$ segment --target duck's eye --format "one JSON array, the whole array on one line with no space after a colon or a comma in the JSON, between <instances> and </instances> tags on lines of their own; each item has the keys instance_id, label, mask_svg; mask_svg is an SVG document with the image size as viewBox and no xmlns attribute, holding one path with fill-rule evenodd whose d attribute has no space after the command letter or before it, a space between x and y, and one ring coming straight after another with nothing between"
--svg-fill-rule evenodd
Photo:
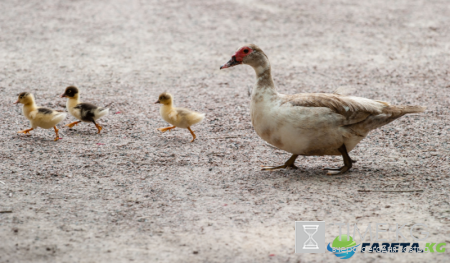
<instances>
[{"instance_id":1,"label":"duck's eye","mask_svg":"<svg viewBox=\"0 0 450 263\"><path fill-rule=\"evenodd\" d=\"M250 51L248 49L244 49L243 53L244 52L246 54Z\"/></svg>"}]
</instances>

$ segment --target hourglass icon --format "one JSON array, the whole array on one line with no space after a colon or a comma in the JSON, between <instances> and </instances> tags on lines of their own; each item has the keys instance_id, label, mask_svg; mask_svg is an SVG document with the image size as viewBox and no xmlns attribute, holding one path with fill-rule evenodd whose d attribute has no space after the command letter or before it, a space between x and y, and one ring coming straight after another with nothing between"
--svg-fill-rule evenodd
<instances>
[{"instance_id":1,"label":"hourglass icon","mask_svg":"<svg viewBox=\"0 0 450 263\"><path fill-rule=\"evenodd\" d=\"M313 236L318 230L319 225L303 225L304 232L309 236L309 237L304 244L303 249L319 249L319 247L317 243L313 238Z\"/></svg>"}]
</instances>

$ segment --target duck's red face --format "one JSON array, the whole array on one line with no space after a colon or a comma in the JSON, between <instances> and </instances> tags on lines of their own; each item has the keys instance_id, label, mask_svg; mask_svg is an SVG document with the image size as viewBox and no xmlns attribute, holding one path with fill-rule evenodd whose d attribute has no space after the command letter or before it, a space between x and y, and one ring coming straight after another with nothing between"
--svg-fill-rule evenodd
<instances>
[{"instance_id":1,"label":"duck's red face","mask_svg":"<svg viewBox=\"0 0 450 263\"><path fill-rule=\"evenodd\" d=\"M220 69L233 67L234 66L241 64L246 56L250 55L253 51L254 50L247 46L244 46L237 51L228 62L221 66Z\"/></svg>"}]
</instances>

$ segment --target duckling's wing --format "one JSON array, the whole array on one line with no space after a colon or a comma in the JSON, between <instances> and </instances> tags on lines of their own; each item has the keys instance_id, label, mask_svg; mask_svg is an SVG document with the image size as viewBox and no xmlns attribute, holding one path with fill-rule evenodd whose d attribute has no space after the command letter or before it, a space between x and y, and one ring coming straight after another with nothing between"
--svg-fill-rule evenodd
<instances>
[{"instance_id":1,"label":"duckling's wing","mask_svg":"<svg viewBox=\"0 0 450 263\"><path fill-rule=\"evenodd\" d=\"M200 122L204 119L205 115L205 114L200 113L184 108L176 108L177 113L179 118L181 118L186 125L190 126Z\"/></svg>"},{"instance_id":2,"label":"duckling's wing","mask_svg":"<svg viewBox=\"0 0 450 263\"><path fill-rule=\"evenodd\" d=\"M40 106L37 110L36 117L39 117L45 119L43 120L53 121L62 117L63 116L65 116L61 119L64 119L66 114L61 111L54 110L49 108L41 107Z\"/></svg>"},{"instance_id":3,"label":"duckling's wing","mask_svg":"<svg viewBox=\"0 0 450 263\"><path fill-rule=\"evenodd\" d=\"M98 108L98 107L92 104L88 103L79 103L73 108L80 111L80 116L82 121L89 122L93 122L95 119L95 112Z\"/></svg>"},{"instance_id":4,"label":"duckling's wing","mask_svg":"<svg viewBox=\"0 0 450 263\"><path fill-rule=\"evenodd\" d=\"M36 110L38 110L38 113L46 115L47 114L51 114L55 111L53 110L48 108L42 107L40 107Z\"/></svg>"},{"instance_id":5,"label":"duckling's wing","mask_svg":"<svg viewBox=\"0 0 450 263\"><path fill-rule=\"evenodd\" d=\"M176 110L177 114L181 117L186 117L193 113L195 113L195 112L185 108L176 108Z\"/></svg>"},{"instance_id":6,"label":"duckling's wing","mask_svg":"<svg viewBox=\"0 0 450 263\"><path fill-rule=\"evenodd\" d=\"M41 127L46 128L52 127L60 122L65 118L67 114L63 112L61 112L48 108L43 107L39 107L36 111L32 112L32 114L30 114L32 117L34 123Z\"/></svg>"}]
</instances>

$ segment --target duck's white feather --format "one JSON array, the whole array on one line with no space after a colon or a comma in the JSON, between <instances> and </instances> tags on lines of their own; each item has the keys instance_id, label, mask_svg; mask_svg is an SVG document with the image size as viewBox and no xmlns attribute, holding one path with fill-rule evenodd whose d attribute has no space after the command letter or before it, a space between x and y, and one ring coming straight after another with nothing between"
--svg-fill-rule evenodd
<instances>
[{"instance_id":1,"label":"duck's white feather","mask_svg":"<svg viewBox=\"0 0 450 263\"><path fill-rule=\"evenodd\" d=\"M422 112L426 108L418 106L393 106L388 103L354 96L346 96L337 94L311 93L288 95L280 94L276 92L270 72L270 64L265 56L261 56L258 62L264 65L253 64L256 75L256 86L253 90L251 104L251 120L257 134L268 143L293 154L304 155L341 155L338 149L344 144L349 152L372 130L382 126L408 113Z\"/></svg>"}]
</instances>

